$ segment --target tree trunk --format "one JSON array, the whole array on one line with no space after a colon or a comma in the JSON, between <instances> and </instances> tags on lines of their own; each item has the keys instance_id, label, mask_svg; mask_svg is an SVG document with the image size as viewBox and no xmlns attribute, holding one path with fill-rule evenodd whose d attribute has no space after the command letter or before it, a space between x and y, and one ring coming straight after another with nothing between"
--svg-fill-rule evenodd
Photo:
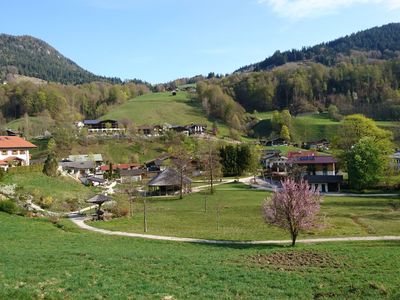
<instances>
[{"instance_id":1,"label":"tree trunk","mask_svg":"<svg viewBox=\"0 0 400 300\"><path fill-rule=\"evenodd\" d=\"M292 232L291 235L292 239L292 243L291 246L294 247L295 245L298 234L299 233Z\"/></svg>"}]
</instances>

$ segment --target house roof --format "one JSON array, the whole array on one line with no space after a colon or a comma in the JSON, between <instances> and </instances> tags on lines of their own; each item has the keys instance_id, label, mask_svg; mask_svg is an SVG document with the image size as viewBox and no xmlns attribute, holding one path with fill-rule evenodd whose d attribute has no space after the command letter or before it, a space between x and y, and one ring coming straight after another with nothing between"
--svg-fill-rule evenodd
<instances>
[{"instance_id":1,"label":"house roof","mask_svg":"<svg viewBox=\"0 0 400 300\"><path fill-rule=\"evenodd\" d=\"M89 161L102 162L103 160L102 155L100 154L85 154L81 155L69 155L66 161L75 162L82 162Z\"/></svg>"},{"instance_id":2,"label":"house roof","mask_svg":"<svg viewBox=\"0 0 400 300\"><path fill-rule=\"evenodd\" d=\"M100 123L100 120L84 120L83 123L85 125L95 125Z\"/></svg>"},{"instance_id":3,"label":"house roof","mask_svg":"<svg viewBox=\"0 0 400 300\"><path fill-rule=\"evenodd\" d=\"M60 162L59 165L62 166L63 169L72 169L83 170L94 169L95 167L95 162L93 161L82 161L80 162Z\"/></svg>"},{"instance_id":4,"label":"house roof","mask_svg":"<svg viewBox=\"0 0 400 300\"><path fill-rule=\"evenodd\" d=\"M106 182L106 180L102 178L91 176L92 177L87 177L87 180L94 182L102 183Z\"/></svg>"},{"instance_id":5,"label":"house roof","mask_svg":"<svg viewBox=\"0 0 400 300\"><path fill-rule=\"evenodd\" d=\"M16 136L0 136L0 149L25 149L36 148L36 145L33 144L20 137Z\"/></svg>"},{"instance_id":6,"label":"house roof","mask_svg":"<svg viewBox=\"0 0 400 300\"><path fill-rule=\"evenodd\" d=\"M106 119L108 120L84 120L83 123L85 125L96 125L102 123L110 123L108 122L114 123L118 121L114 120Z\"/></svg>"},{"instance_id":7,"label":"house roof","mask_svg":"<svg viewBox=\"0 0 400 300\"><path fill-rule=\"evenodd\" d=\"M160 173L151 180L148 184L148 186L180 186L180 174L175 170L171 168L167 168L167 169ZM185 184L189 184L193 181L184 175L183 179L183 183Z\"/></svg>"}]
</instances>

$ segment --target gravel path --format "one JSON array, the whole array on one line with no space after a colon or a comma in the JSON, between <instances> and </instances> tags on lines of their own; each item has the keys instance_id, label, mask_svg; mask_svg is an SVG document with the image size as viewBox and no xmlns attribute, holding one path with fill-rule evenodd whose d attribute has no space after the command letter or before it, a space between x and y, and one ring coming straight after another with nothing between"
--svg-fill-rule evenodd
<instances>
[{"instance_id":1,"label":"gravel path","mask_svg":"<svg viewBox=\"0 0 400 300\"><path fill-rule=\"evenodd\" d=\"M207 244L230 245L257 245L280 244L290 244L291 240L273 240L251 241L236 241L214 240L205 239L187 238L176 237L134 233L106 230L93 227L85 223L86 217L72 214L69 217L71 221L79 227L83 229L102 234L120 236L158 240L180 242ZM301 239L297 240L297 243L311 243L332 242L355 241L400 241L400 236L368 236L366 237L347 237L327 238Z\"/></svg>"}]
</instances>

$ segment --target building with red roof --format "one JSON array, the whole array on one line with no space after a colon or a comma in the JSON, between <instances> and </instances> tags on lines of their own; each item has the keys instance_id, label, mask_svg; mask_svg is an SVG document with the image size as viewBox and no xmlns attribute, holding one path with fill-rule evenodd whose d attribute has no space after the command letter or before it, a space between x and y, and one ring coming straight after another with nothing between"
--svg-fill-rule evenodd
<instances>
[{"instance_id":1,"label":"building with red roof","mask_svg":"<svg viewBox=\"0 0 400 300\"><path fill-rule=\"evenodd\" d=\"M7 170L11 166L28 166L30 163L30 155L29 150L37 147L33 144L18 136L0 136L0 167Z\"/></svg>"},{"instance_id":2,"label":"building with red roof","mask_svg":"<svg viewBox=\"0 0 400 300\"><path fill-rule=\"evenodd\" d=\"M322 192L335 192L340 190L340 185L343 180L343 176L337 174L337 169L336 167L337 159L330 155L320 155L314 151L297 151L293 152L289 152L287 156L288 157L287 164L291 166L297 166L304 169L302 173L304 179L308 181L309 184L318 190Z\"/></svg>"}]
</instances>

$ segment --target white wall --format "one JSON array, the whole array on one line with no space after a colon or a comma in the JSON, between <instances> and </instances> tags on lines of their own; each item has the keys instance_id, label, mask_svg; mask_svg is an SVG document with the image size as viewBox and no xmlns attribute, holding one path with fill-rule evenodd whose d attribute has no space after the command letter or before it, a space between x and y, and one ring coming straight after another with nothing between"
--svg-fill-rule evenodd
<instances>
[{"instance_id":1,"label":"white wall","mask_svg":"<svg viewBox=\"0 0 400 300\"><path fill-rule=\"evenodd\" d=\"M0 161L12 156L23 160L23 164L25 165L29 165L30 163L30 159L29 150L15 149L10 150L8 149L0 149ZM15 151L14 153L13 155L13 151ZM24 152L24 153L21 152L25 151Z\"/></svg>"}]
</instances>

